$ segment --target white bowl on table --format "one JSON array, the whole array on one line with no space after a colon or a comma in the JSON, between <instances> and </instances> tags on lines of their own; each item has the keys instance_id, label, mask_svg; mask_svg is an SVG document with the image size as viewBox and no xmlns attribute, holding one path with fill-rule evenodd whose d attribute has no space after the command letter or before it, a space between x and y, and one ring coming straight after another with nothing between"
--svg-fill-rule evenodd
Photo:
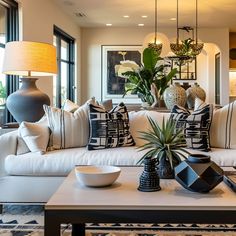
<instances>
[{"instance_id":1,"label":"white bowl on table","mask_svg":"<svg viewBox=\"0 0 236 236\"><path fill-rule=\"evenodd\" d=\"M119 176L121 171L122 170L118 167L112 166L79 166L75 167L75 172L77 180L84 185L92 187L101 187L108 186L114 183Z\"/></svg>"}]
</instances>

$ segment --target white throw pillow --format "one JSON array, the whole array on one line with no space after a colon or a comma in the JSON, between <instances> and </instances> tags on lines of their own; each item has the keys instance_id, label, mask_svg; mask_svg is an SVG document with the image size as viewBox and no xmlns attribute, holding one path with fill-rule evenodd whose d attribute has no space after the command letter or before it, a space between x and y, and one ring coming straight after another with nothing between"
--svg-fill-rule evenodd
<instances>
[{"instance_id":1,"label":"white throw pillow","mask_svg":"<svg viewBox=\"0 0 236 236\"><path fill-rule=\"evenodd\" d=\"M73 113L57 108L44 105L45 114L47 115L48 125L51 131L50 139L50 143L49 145L50 149L61 149L86 146L88 144L89 134L89 125L88 104L96 104L95 98L92 98L79 108Z\"/></svg>"},{"instance_id":2,"label":"white throw pillow","mask_svg":"<svg viewBox=\"0 0 236 236\"><path fill-rule=\"evenodd\" d=\"M39 152L43 155L46 151L49 139L49 130L48 126L43 123L35 123L27 122L23 121L20 125L20 126L18 130L18 134L24 141L31 152Z\"/></svg>"},{"instance_id":3,"label":"white throw pillow","mask_svg":"<svg viewBox=\"0 0 236 236\"><path fill-rule=\"evenodd\" d=\"M67 98L63 106L63 110L70 112L74 112L80 107L75 103L73 102L68 99Z\"/></svg>"},{"instance_id":4,"label":"white throw pillow","mask_svg":"<svg viewBox=\"0 0 236 236\"><path fill-rule=\"evenodd\" d=\"M19 155L24 154L30 152L30 150L25 142L23 138L18 135L17 140L17 146L16 155ZM19 130L18 131L19 133Z\"/></svg>"},{"instance_id":5,"label":"white throw pillow","mask_svg":"<svg viewBox=\"0 0 236 236\"><path fill-rule=\"evenodd\" d=\"M150 117L160 125L162 124L163 118L166 120L170 117L170 113L163 113L155 111L154 111L142 110L144 111L139 111L137 112L133 111L129 112L130 132L137 146L139 146L144 145L146 141L142 139L138 138L140 137L140 131L146 131L151 130L151 125L150 125L148 120L147 117Z\"/></svg>"},{"instance_id":6,"label":"white throw pillow","mask_svg":"<svg viewBox=\"0 0 236 236\"><path fill-rule=\"evenodd\" d=\"M213 116L212 122L210 130L210 143L212 147L220 148L224 148L231 149L229 148L236 149L236 102L233 102L221 108L214 111Z\"/></svg>"}]
</instances>

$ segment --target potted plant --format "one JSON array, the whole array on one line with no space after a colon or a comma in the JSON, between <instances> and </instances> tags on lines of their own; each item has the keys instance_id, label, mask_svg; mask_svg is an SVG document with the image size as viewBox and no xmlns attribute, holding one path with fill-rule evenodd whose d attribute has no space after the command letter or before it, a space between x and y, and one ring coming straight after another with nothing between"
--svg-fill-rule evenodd
<instances>
[{"instance_id":1,"label":"potted plant","mask_svg":"<svg viewBox=\"0 0 236 236\"><path fill-rule=\"evenodd\" d=\"M181 157L182 158L186 159L185 154L191 154L183 148L186 146L186 141L183 132L180 128L176 129L176 122L170 117L166 122L164 118L161 126L148 116L148 120L151 126L151 130L145 131L140 131L140 138L146 141L146 143L138 148L141 150L148 150L144 156L139 160L139 163L144 161L146 159L155 159L158 166L158 173L160 178L174 178L174 167L178 165L181 161Z\"/></svg>"},{"instance_id":2,"label":"potted plant","mask_svg":"<svg viewBox=\"0 0 236 236\"><path fill-rule=\"evenodd\" d=\"M160 57L158 53L152 48L145 48L143 52L143 59L142 57L143 64L141 67L133 69L135 67L130 67L131 69L121 74L127 78L125 85L125 91L124 96L128 93L137 94L141 98L142 102L145 102L151 105L155 102L155 103L159 102L165 89L167 88L170 81L175 75L177 73L177 69L171 69L167 74L165 68L170 66L169 64L165 64L164 59Z\"/></svg>"}]
</instances>

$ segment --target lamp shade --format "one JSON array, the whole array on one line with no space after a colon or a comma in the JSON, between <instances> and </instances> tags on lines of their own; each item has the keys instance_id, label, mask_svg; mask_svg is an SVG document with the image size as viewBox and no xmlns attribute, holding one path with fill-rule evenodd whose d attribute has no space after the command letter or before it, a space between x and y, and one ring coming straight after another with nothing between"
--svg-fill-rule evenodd
<instances>
[{"instance_id":1,"label":"lamp shade","mask_svg":"<svg viewBox=\"0 0 236 236\"><path fill-rule=\"evenodd\" d=\"M37 42L21 41L14 41L6 43L2 72L5 74L17 75L26 76L45 76L52 75L57 73L56 50L54 46L50 44Z\"/></svg>"}]
</instances>

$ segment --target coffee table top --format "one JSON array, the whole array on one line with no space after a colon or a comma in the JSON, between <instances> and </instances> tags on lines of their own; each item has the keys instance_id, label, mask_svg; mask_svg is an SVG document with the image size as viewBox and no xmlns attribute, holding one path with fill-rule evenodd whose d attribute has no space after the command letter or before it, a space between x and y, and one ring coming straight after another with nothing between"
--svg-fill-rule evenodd
<instances>
[{"instance_id":1,"label":"coffee table top","mask_svg":"<svg viewBox=\"0 0 236 236\"><path fill-rule=\"evenodd\" d=\"M236 194L227 186L222 182L210 192L205 194L192 192L185 189L178 183L174 180L160 180L161 191L155 192L141 192L137 190L139 183L139 177L143 170L143 167L121 167L121 174L115 183L111 186L99 188L95 188L83 186L76 180L75 171L73 170L58 189L53 195L45 206L45 209L49 210L96 209L101 209L106 210L110 209L143 210L159 210L222 210L236 210Z\"/></svg>"}]
</instances>

